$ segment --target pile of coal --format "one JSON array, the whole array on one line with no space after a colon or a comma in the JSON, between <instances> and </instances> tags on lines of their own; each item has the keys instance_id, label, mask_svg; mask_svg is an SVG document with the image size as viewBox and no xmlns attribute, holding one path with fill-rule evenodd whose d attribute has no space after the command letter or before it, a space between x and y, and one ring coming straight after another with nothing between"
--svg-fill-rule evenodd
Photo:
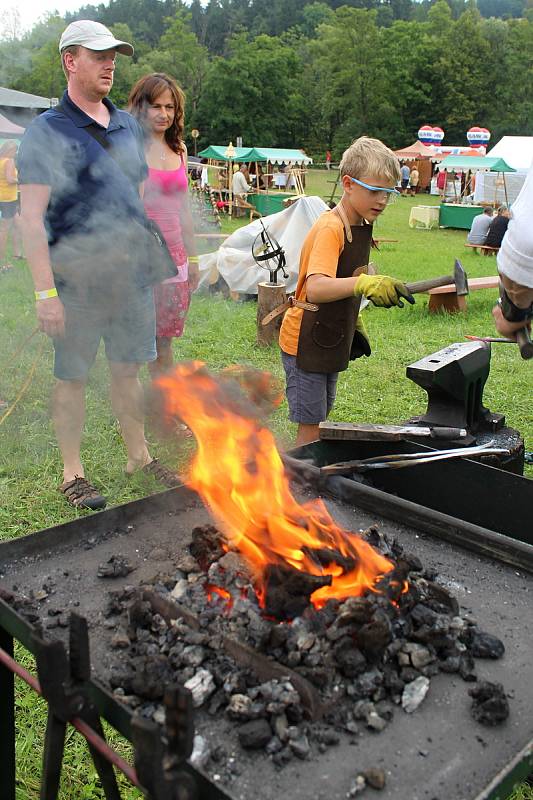
<instances>
[{"instance_id":1,"label":"pile of coal","mask_svg":"<svg viewBox=\"0 0 533 800\"><path fill-rule=\"evenodd\" d=\"M475 659L499 659L505 651L501 641L460 615L458 602L417 559L373 526L361 535L396 566L366 596L329 601L317 611L309 602L290 621L273 619L261 608L249 573L238 553L229 551L219 532L211 527L195 530L191 554L180 560L177 572L154 581L149 591L176 605L175 619L157 612L138 586L110 593L107 626L116 628L112 639L117 652L110 674L111 687L140 714L162 719L161 701L165 685L175 682L190 688L195 706L214 716L223 714L234 726L235 738L243 749L262 750L280 767L292 759L305 759L338 743L342 734L354 738L367 731L374 735L387 728L395 713L414 713L431 690L432 678L439 673L457 673L465 682L477 682ZM476 720L493 725L504 720L505 692L490 692L482 682L473 692ZM278 668L269 680L260 680L251 668L243 668L233 659L228 641L250 649ZM302 680L318 698L323 713L315 714L297 681Z\"/></svg>"}]
</instances>

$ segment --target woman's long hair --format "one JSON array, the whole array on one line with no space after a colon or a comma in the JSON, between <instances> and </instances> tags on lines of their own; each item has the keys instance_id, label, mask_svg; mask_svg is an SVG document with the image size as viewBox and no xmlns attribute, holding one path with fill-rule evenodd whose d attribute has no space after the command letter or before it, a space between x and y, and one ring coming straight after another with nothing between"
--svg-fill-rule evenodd
<instances>
[{"instance_id":1,"label":"woman's long hair","mask_svg":"<svg viewBox=\"0 0 533 800\"><path fill-rule=\"evenodd\" d=\"M173 79L163 73L154 73L140 78L131 90L128 100L127 110L139 120L146 133L146 110L148 106L153 104L166 89L170 90L175 106L175 114L173 123L165 132L164 136L166 142L171 149L178 154L184 151L183 133L184 129L184 118L185 96L182 90Z\"/></svg>"}]
</instances>

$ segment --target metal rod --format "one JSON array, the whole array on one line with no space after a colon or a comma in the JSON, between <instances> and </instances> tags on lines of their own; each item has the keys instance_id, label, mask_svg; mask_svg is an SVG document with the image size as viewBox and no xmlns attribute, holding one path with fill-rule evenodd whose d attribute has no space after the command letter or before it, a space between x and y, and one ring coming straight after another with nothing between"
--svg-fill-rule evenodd
<instances>
[{"instance_id":1,"label":"metal rod","mask_svg":"<svg viewBox=\"0 0 533 800\"><path fill-rule=\"evenodd\" d=\"M509 449L493 447L494 439L482 445L475 447L468 447L434 451L430 452L402 453L378 456L365 459L348 461L321 467L322 474L345 474L355 470L361 472L373 469L398 468L410 466L442 460L464 457L469 457L480 454L493 455L509 455Z\"/></svg>"},{"instance_id":2,"label":"metal rod","mask_svg":"<svg viewBox=\"0 0 533 800\"><path fill-rule=\"evenodd\" d=\"M82 720L76 717L69 721L99 753L122 772L132 784L139 788L142 788L138 780L135 769L123 759L88 725ZM0 648L0 664L29 685L37 694L42 695L42 693L39 681L26 670L5 651L4 649ZM7 762L3 761L3 769ZM3 775L5 775L4 768Z\"/></svg>"},{"instance_id":3,"label":"metal rod","mask_svg":"<svg viewBox=\"0 0 533 800\"><path fill-rule=\"evenodd\" d=\"M472 341L477 341L495 343L505 343L516 344L516 341L512 339L501 337L494 337L486 336L488 337L483 337L472 335L465 335L464 339L465 338Z\"/></svg>"}]
</instances>

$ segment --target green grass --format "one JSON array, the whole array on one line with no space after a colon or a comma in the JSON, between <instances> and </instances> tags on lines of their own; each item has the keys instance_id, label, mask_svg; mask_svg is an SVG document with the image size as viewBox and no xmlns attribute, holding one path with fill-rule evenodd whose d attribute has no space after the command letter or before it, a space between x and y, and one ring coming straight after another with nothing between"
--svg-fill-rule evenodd
<instances>
[{"instance_id":1,"label":"green grass","mask_svg":"<svg viewBox=\"0 0 533 800\"><path fill-rule=\"evenodd\" d=\"M364 315L373 350L372 358L359 360L340 376L337 401L331 419L394 423L425 410L425 393L405 378L405 368L411 362L453 342L463 341L465 333L493 334L491 312L496 290L481 290L470 295L467 314L431 316L427 313L427 295L418 295L416 306L389 310L369 309ZM57 490L61 474L61 464L49 417L49 396L52 383L52 347L46 339L32 383L16 409L0 429L0 539L9 539L72 519L84 513L67 506ZM451 272L455 257L460 257L470 277L495 274L496 260L471 254L464 249L465 231L446 230L421 231L408 228L409 209L415 204L438 202L426 195L418 199L400 198L375 225L376 237L399 239L397 244L386 244L373 257L380 271L409 281ZM200 358L215 370L233 363L243 363L269 370L282 379L278 347L258 348L255 343L256 303L240 303L206 295L194 297L183 338L175 342L176 358ZM91 375L88 391L86 436L82 447L87 473L115 505L141 497L157 488L141 478L126 479L123 473L126 455L107 398L108 380L105 359L100 355ZM0 277L0 396L13 401L37 354L42 336L35 337L17 359L12 356L35 326L31 281L25 264ZM521 360L516 347L495 345L484 401L491 410L505 413L509 424L522 432L528 449L533 451L533 421L531 413L531 365ZM44 704L17 682L18 694L17 708L19 783L16 800L33 800L38 797L41 753L45 721ZM91 800L103 797L81 738L71 731L61 790L61 800ZM272 415L271 424L281 446L291 446L295 427L288 422L285 403ZM317 170L307 173L307 192L329 198L335 174ZM179 467L186 456L191 444L152 442L154 452ZM533 800L533 790L524 784L513 794L513 800ZM112 742L125 753L130 750L115 733ZM223 221L228 232L247 220ZM19 646L17 656L31 665L31 660ZM126 796L132 800L141 795L131 788ZM531 466L526 475L533 477Z\"/></svg>"}]
</instances>

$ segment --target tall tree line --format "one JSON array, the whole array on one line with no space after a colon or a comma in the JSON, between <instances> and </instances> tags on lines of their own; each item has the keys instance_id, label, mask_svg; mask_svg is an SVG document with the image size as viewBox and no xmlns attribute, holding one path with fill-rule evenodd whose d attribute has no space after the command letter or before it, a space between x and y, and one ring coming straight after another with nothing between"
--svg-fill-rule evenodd
<instances>
[{"instance_id":1,"label":"tall tree line","mask_svg":"<svg viewBox=\"0 0 533 800\"><path fill-rule=\"evenodd\" d=\"M196 127L200 132L199 145L224 144L241 136L245 145L302 147L318 157L328 148L337 158L353 138L364 133L380 137L393 148L412 143L421 124L440 125L445 131L445 143L466 144L466 132L473 124L490 128L496 141L502 134L528 135L533 129L533 0L440 0L366 0L306 2L299 0L211 0L204 6L197 0L112 0L108 6L85 6L75 18L96 18L110 26L119 38L135 42L135 59L120 58L112 97L119 106L124 104L133 81L150 71L165 71L177 78L187 95L187 132ZM57 39L69 18L50 17L21 38L11 36L0 42L0 85L48 96L60 96L65 85L57 53ZM484 6L492 16L482 17Z\"/></svg>"}]
</instances>

